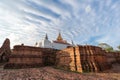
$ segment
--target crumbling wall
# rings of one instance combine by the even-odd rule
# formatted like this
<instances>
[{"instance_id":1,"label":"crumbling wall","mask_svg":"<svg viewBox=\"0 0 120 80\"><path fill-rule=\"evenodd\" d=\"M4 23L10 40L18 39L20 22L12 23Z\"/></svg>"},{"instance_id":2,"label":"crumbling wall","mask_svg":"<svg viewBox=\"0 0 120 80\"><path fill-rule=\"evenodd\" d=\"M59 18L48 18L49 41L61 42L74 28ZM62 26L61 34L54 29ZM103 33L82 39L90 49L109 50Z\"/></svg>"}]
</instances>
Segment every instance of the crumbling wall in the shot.
<instances>
[{"instance_id":1,"label":"crumbling wall","mask_svg":"<svg viewBox=\"0 0 120 80\"><path fill-rule=\"evenodd\" d=\"M115 63L120 63L120 52L106 52L105 54L107 58L108 63L112 63L110 64Z\"/></svg>"},{"instance_id":2,"label":"crumbling wall","mask_svg":"<svg viewBox=\"0 0 120 80\"><path fill-rule=\"evenodd\" d=\"M10 40L7 38L4 42L0 49L0 62L8 62L9 58L8 58L11 53L10 44Z\"/></svg>"},{"instance_id":3,"label":"crumbling wall","mask_svg":"<svg viewBox=\"0 0 120 80\"><path fill-rule=\"evenodd\" d=\"M9 61L8 64L6 64L4 68L25 68L34 67L38 67L45 66L46 64L50 65L51 64L53 65L55 62L54 58L55 60L55 52L56 50L51 49L47 48L43 48L35 47L20 45L16 45L16 47L15 45L12 53L9 57Z\"/></svg>"},{"instance_id":4,"label":"crumbling wall","mask_svg":"<svg viewBox=\"0 0 120 80\"><path fill-rule=\"evenodd\" d=\"M45 66L54 66L56 61L56 52L60 50L58 50L49 48L43 48L42 52L43 54L43 59L42 57L44 65Z\"/></svg>"},{"instance_id":5,"label":"crumbling wall","mask_svg":"<svg viewBox=\"0 0 120 80\"><path fill-rule=\"evenodd\" d=\"M104 52L101 48L94 46L77 46L73 47L70 47L63 50L55 54L57 54L57 60L58 60L56 64L58 67L63 67L64 65L64 67L73 71L84 72L97 72L105 70L110 68L109 65L110 64L107 64L106 56L105 55L105 50Z\"/></svg>"},{"instance_id":6,"label":"crumbling wall","mask_svg":"<svg viewBox=\"0 0 120 80\"><path fill-rule=\"evenodd\" d=\"M75 71L75 64L74 59L73 55L74 57L73 48L67 48L65 49L60 51L56 53L56 65L57 67L69 70L69 69L73 71ZM71 54L70 55L70 53L71 53Z\"/></svg>"},{"instance_id":7,"label":"crumbling wall","mask_svg":"<svg viewBox=\"0 0 120 80\"><path fill-rule=\"evenodd\" d=\"M9 62L3 67L6 68L21 68L34 67L36 64L36 67L41 66L43 66L42 59L42 55L41 48L37 48L21 45L18 45L14 46L14 50L13 48L11 55L9 57Z\"/></svg>"},{"instance_id":8,"label":"crumbling wall","mask_svg":"<svg viewBox=\"0 0 120 80\"><path fill-rule=\"evenodd\" d=\"M80 56L81 57L79 53L78 47L71 47L67 48L63 50L56 53L56 58L57 62L56 63L57 67L69 70L73 71L77 71L82 72L82 67L81 62L80 58L81 60Z\"/></svg>"},{"instance_id":9,"label":"crumbling wall","mask_svg":"<svg viewBox=\"0 0 120 80\"><path fill-rule=\"evenodd\" d=\"M102 71L108 69L109 69L106 58L105 54L105 50L104 52L101 48L94 46L87 45L85 46L78 46L80 47L81 61L82 59L81 63L82 61L83 71L93 72L97 72Z\"/></svg>"}]
</instances>

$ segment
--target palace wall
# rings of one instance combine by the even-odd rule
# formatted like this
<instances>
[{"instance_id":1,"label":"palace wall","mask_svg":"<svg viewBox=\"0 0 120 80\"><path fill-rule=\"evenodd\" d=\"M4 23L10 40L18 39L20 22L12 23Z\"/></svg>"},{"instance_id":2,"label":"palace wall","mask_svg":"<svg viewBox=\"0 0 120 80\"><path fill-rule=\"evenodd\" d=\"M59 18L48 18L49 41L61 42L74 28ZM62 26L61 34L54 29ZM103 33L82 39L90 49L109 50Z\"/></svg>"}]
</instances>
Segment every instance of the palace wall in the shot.
<instances>
[{"instance_id":1,"label":"palace wall","mask_svg":"<svg viewBox=\"0 0 120 80\"><path fill-rule=\"evenodd\" d=\"M62 68L69 70L69 69L73 71L75 71L75 66L74 57L73 48L71 47L72 48L67 48L56 53L56 66Z\"/></svg>"},{"instance_id":2,"label":"palace wall","mask_svg":"<svg viewBox=\"0 0 120 80\"><path fill-rule=\"evenodd\" d=\"M120 63L120 52L106 52L106 55L105 53L107 60L107 62L112 64L113 63Z\"/></svg>"},{"instance_id":3,"label":"palace wall","mask_svg":"<svg viewBox=\"0 0 120 80\"><path fill-rule=\"evenodd\" d=\"M7 38L6 38L2 45L0 49L0 63L3 63L8 61L8 57L11 53L10 44L10 40Z\"/></svg>"},{"instance_id":4,"label":"palace wall","mask_svg":"<svg viewBox=\"0 0 120 80\"><path fill-rule=\"evenodd\" d=\"M5 68L22 68L37 67L44 66L49 64L50 66L50 64L53 65L54 65L55 61L55 53L57 50L46 48L33 47L21 45L16 45L12 51L12 53L9 57L9 61L5 66ZM46 64L47 62L48 64Z\"/></svg>"},{"instance_id":5,"label":"palace wall","mask_svg":"<svg viewBox=\"0 0 120 80\"><path fill-rule=\"evenodd\" d=\"M82 72L97 72L105 70L110 68L110 66L107 62L106 56L105 55L105 51L100 48L101 47L91 46L77 46L75 47L70 47L63 50L57 53L56 59L57 61L56 63L57 67L58 67L71 70L73 71Z\"/></svg>"},{"instance_id":6,"label":"palace wall","mask_svg":"<svg viewBox=\"0 0 120 80\"><path fill-rule=\"evenodd\" d=\"M120 63L120 52L106 52L99 47L95 46L88 45L84 46L79 45L74 47L69 47L62 50L58 50L49 48L45 48L35 47L20 45L15 45L13 49L11 55L9 55L9 62L4 66L5 70L7 68L30 68L34 67L49 66L56 66L60 68L62 68L68 70L80 72L98 72L106 70L110 68L112 63L116 62ZM9 51L9 49L5 51Z\"/></svg>"}]
</instances>

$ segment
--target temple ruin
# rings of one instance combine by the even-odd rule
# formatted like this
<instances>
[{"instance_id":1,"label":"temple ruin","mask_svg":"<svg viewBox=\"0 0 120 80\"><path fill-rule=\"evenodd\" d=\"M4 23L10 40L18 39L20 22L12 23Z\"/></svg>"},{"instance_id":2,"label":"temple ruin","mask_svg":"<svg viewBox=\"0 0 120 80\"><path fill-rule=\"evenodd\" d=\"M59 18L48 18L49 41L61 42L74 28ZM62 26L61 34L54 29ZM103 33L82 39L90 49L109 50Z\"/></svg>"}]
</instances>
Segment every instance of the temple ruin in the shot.
<instances>
[{"instance_id":1,"label":"temple ruin","mask_svg":"<svg viewBox=\"0 0 120 80\"><path fill-rule=\"evenodd\" d=\"M9 69L14 68L12 69L21 68L29 68L40 67L49 66L53 66L64 69L64 70L68 70L80 72L100 72L111 68L111 64L114 63L120 63L120 52L107 52L101 48L96 46L89 45L85 45L69 46L67 48L60 50L49 48L44 48L31 46L27 46L23 44L21 45L15 45L13 49L11 51L10 46L10 40L8 39L6 39L3 44L1 48L0 49L0 62L7 62L4 67L5 69Z\"/></svg>"},{"instance_id":2,"label":"temple ruin","mask_svg":"<svg viewBox=\"0 0 120 80\"><path fill-rule=\"evenodd\" d=\"M74 71L81 72L98 72L103 71L110 68L110 65L111 64L107 63L107 59L105 53L106 52L99 47L87 45L86 46L82 46L78 45L78 46L67 48L63 50L58 52L56 57L57 63L57 67L58 67Z\"/></svg>"},{"instance_id":3,"label":"temple ruin","mask_svg":"<svg viewBox=\"0 0 120 80\"><path fill-rule=\"evenodd\" d=\"M10 59L8 58L11 53L10 44L10 40L7 38L4 42L0 49L0 62L3 63L1 62L6 62Z\"/></svg>"}]
</instances>

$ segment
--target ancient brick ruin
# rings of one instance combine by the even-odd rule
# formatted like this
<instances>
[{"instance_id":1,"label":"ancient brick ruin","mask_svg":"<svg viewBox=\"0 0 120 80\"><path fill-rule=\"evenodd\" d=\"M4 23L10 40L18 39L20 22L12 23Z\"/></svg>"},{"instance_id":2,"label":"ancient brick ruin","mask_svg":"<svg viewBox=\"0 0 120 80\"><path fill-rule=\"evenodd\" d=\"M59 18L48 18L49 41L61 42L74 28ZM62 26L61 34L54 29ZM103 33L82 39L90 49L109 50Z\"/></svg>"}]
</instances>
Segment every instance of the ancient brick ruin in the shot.
<instances>
[{"instance_id":1,"label":"ancient brick ruin","mask_svg":"<svg viewBox=\"0 0 120 80\"><path fill-rule=\"evenodd\" d=\"M81 72L99 72L110 68L110 66L107 62L106 56L105 55L105 51L98 47L94 46L89 46L85 45L87 46L79 46L67 48L63 50L58 52L57 55L56 59L57 61L57 67L58 67L74 71Z\"/></svg>"},{"instance_id":2,"label":"ancient brick ruin","mask_svg":"<svg viewBox=\"0 0 120 80\"><path fill-rule=\"evenodd\" d=\"M73 46L66 48L62 50L58 50L49 48L42 48L38 47L26 46L22 44L23 45L16 45L11 51L10 47L10 43L9 39L6 39L3 45L0 49L0 61L8 61L6 65L4 67L5 69L12 68L28 68L48 66L55 66L59 68L64 68L62 69L68 70L80 72L98 72L106 70L111 68L111 64L115 62L116 62L120 63L120 52L106 52L101 48L96 46L86 45L85 46L79 45L73 47Z\"/></svg>"},{"instance_id":3,"label":"ancient brick ruin","mask_svg":"<svg viewBox=\"0 0 120 80\"><path fill-rule=\"evenodd\" d=\"M107 62L112 64L113 63L117 63L115 62L120 63L120 52L107 52L105 53L107 60Z\"/></svg>"},{"instance_id":4,"label":"ancient brick ruin","mask_svg":"<svg viewBox=\"0 0 120 80\"><path fill-rule=\"evenodd\" d=\"M13 51L11 55L9 57L9 61L5 66L5 68L25 68L38 67L50 65L54 65L55 61L55 54L57 50L58 52L58 50L46 48L33 47L29 46L20 45L16 45L12 51Z\"/></svg>"},{"instance_id":5,"label":"ancient brick ruin","mask_svg":"<svg viewBox=\"0 0 120 80\"><path fill-rule=\"evenodd\" d=\"M10 44L10 40L7 38L4 42L1 48L0 49L0 62L6 62L10 59L8 58L11 53Z\"/></svg>"}]
</instances>

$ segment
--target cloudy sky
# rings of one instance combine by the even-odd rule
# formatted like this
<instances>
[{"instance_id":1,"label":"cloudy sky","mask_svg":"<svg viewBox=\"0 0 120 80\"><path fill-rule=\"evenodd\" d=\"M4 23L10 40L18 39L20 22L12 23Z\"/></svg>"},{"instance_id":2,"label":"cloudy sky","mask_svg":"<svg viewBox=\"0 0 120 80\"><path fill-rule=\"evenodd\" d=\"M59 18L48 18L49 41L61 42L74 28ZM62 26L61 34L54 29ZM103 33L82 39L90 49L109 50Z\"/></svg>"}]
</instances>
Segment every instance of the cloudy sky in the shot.
<instances>
[{"instance_id":1,"label":"cloudy sky","mask_svg":"<svg viewBox=\"0 0 120 80\"><path fill-rule=\"evenodd\" d=\"M120 44L120 0L0 0L0 45L2 45L2 44L5 39L5 38L9 38L11 41L11 46L18 44L24 43L24 44L32 46L33 45L37 42L39 42L45 35L46 32L49 36L49 40L55 40L57 36L59 31L61 31L63 38L67 40L69 43L72 39L76 44L85 44L96 45L104 42L109 44L115 48L116 46Z\"/></svg>"}]
</instances>

